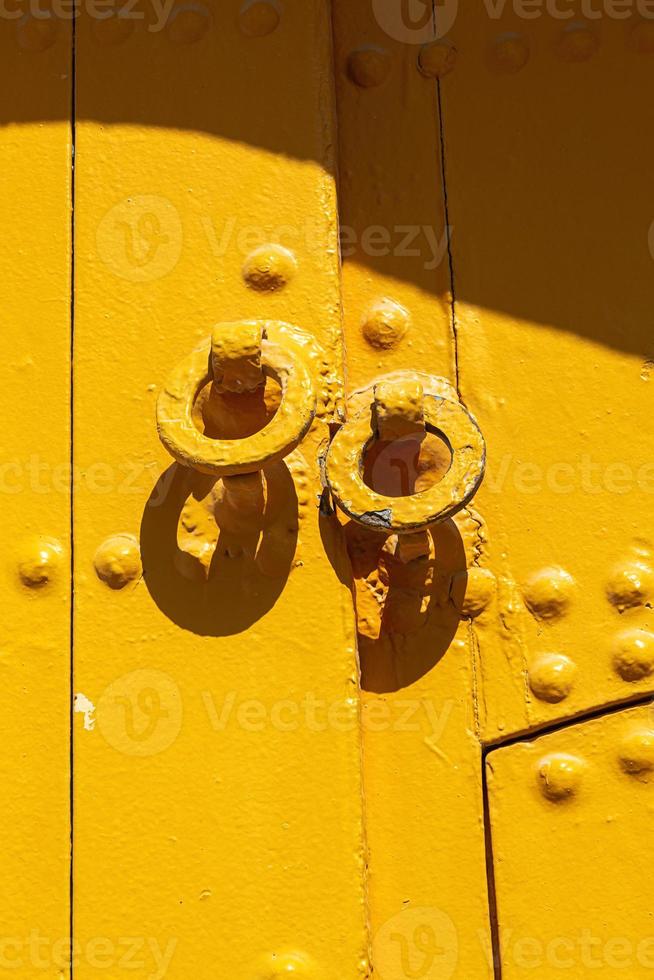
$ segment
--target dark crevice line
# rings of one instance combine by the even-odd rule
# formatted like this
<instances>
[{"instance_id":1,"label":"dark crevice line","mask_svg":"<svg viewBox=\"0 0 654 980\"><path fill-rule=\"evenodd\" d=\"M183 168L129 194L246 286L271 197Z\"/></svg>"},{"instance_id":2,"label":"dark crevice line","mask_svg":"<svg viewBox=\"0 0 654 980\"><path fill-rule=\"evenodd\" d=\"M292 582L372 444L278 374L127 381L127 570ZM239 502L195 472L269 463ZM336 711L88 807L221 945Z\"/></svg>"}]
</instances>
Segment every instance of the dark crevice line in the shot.
<instances>
[{"instance_id":1,"label":"dark crevice line","mask_svg":"<svg viewBox=\"0 0 654 980\"><path fill-rule=\"evenodd\" d=\"M488 743L483 746L484 759L495 750L527 742L591 721L616 714L629 709L650 705L654 705L654 696L650 693L640 695L609 705L603 705L569 717L555 721L537 728Z\"/></svg>"},{"instance_id":2,"label":"dark crevice line","mask_svg":"<svg viewBox=\"0 0 654 980\"><path fill-rule=\"evenodd\" d=\"M490 925L493 974L495 980L502 980L501 951L495 877L495 865L494 860L487 774L487 764L485 756L482 757L483 814L485 842L487 887Z\"/></svg>"},{"instance_id":3,"label":"dark crevice line","mask_svg":"<svg viewBox=\"0 0 654 980\"><path fill-rule=\"evenodd\" d=\"M76 15L74 11L71 26L71 88L70 117L71 133L70 224L70 363L69 371L70 409L69 423L70 433L70 522L69 527L70 549L70 612L69 635L70 662L69 671L69 815L70 837L69 892L69 933L71 956L69 967L69 976L73 980L74 896L74 700L75 696L74 681L75 563L74 495L75 491L74 418L75 288L75 160L76 138L76 52L77 32Z\"/></svg>"},{"instance_id":4,"label":"dark crevice line","mask_svg":"<svg viewBox=\"0 0 654 980\"><path fill-rule=\"evenodd\" d=\"M440 160L443 195L445 230L449 271L451 327L455 374L455 382L458 398L464 404L461 392L458 333L458 328L456 316L456 291L453 253L448 192L445 139L443 105L441 85L440 79L436 81L436 88L439 132Z\"/></svg>"},{"instance_id":5,"label":"dark crevice line","mask_svg":"<svg viewBox=\"0 0 654 980\"><path fill-rule=\"evenodd\" d=\"M458 341L456 314L456 297L454 264L452 248L450 216L448 196L444 122L442 92L440 79L436 79L436 90L441 176L444 210L445 232L446 236L450 287L450 302L451 326L456 388L459 399L463 405L460 388L460 375ZM438 0L432 0L432 25L434 38L439 38L438 25Z\"/></svg>"}]
</instances>

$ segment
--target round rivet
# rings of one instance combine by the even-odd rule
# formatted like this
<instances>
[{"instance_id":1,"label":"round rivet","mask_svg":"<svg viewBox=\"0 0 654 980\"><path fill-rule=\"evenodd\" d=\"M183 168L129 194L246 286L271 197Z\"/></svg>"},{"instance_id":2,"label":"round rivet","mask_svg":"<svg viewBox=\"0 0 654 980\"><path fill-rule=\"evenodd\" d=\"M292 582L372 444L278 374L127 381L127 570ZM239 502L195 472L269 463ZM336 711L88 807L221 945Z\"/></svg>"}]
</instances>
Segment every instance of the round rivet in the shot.
<instances>
[{"instance_id":1,"label":"round rivet","mask_svg":"<svg viewBox=\"0 0 654 980\"><path fill-rule=\"evenodd\" d=\"M654 672L654 634L640 629L622 631L615 639L613 647L613 664L616 671L625 681L638 681L651 676Z\"/></svg>"},{"instance_id":2,"label":"round rivet","mask_svg":"<svg viewBox=\"0 0 654 980\"><path fill-rule=\"evenodd\" d=\"M457 573L453 578L452 591L452 598L456 607L464 617L476 618L488 607L496 592L496 580L491 570L474 566L465 571Z\"/></svg>"},{"instance_id":3,"label":"round rivet","mask_svg":"<svg viewBox=\"0 0 654 980\"><path fill-rule=\"evenodd\" d=\"M92 32L96 41L101 44L111 46L119 44L123 42L132 34L134 27L134 20L120 15L118 11L113 11L108 15L101 18L94 18L92 24Z\"/></svg>"},{"instance_id":4,"label":"round rivet","mask_svg":"<svg viewBox=\"0 0 654 980\"><path fill-rule=\"evenodd\" d=\"M379 86L387 80L391 69L391 59L389 54L385 49L371 45L357 49L350 54L347 65L349 77L358 87L367 88Z\"/></svg>"},{"instance_id":5,"label":"round rivet","mask_svg":"<svg viewBox=\"0 0 654 980\"><path fill-rule=\"evenodd\" d=\"M281 18L281 4L275 0L247 0L242 4L239 14L239 26L244 34L251 37L261 37L271 34L279 25Z\"/></svg>"},{"instance_id":6,"label":"round rivet","mask_svg":"<svg viewBox=\"0 0 654 980\"><path fill-rule=\"evenodd\" d=\"M39 17L28 14L21 18L17 26L17 34L19 47L25 51L40 52L50 47L55 41L57 32L57 23L51 12Z\"/></svg>"},{"instance_id":7,"label":"round rivet","mask_svg":"<svg viewBox=\"0 0 654 980\"><path fill-rule=\"evenodd\" d=\"M631 32L629 41L631 49L640 54L650 54L654 53L654 21L650 20L643 20L636 24Z\"/></svg>"},{"instance_id":8,"label":"round rivet","mask_svg":"<svg viewBox=\"0 0 654 980\"><path fill-rule=\"evenodd\" d=\"M642 775L654 771L654 731L648 730L634 731L624 738L621 744L619 752L619 759L621 766L625 772L631 775Z\"/></svg>"},{"instance_id":9,"label":"round rivet","mask_svg":"<svg viewBox=\"0 0 654 980\"><path fill-rule=\"evenodd\" d=\"M38 589L50 584L56 575L60 567L64 551L60 543L53 538L30 538L21 549L18 565L18 573L22 583L32 589Z\"/></svg>"},{"instance_id":10,"label":"round rivet","mask_svg":"<svg viewBox=\"0 0 654 980\"><path fill-rule=\"evenodd\" d=\"M388 350L396 346L406 334L410 321L409 312L397 302L389 299L382 299L371 306L364 318L362 325L362 332L365 339L372 347L378 350Z\"/></svg>"},{"instance_id":11,"label":"round rivet","mask_svg":"<svg viewBox=\"0 0 654 980\"><path fill-rule=\"evenodd\" d=\"M142 568L139 544L133 536L126 534L119 534L106 539L98 548L94 557L94 567L99 578L112 589L118 590L141 577Z\"/></svg>"},{"instance_id":12,"label":"round rivet","mask_svg":"<svg viewBox=\"0 0 654 980\"><path fill-rule=\"evenodd\" d=\"M30 588L41 588L51 583L60 568L63 556L63 548L57 540L45 537L35 537L26 542L21 549L18 567L18 572L20 579L24 585Z\"/></svg>"},{"instance_id":13,"label":"round rivet","mask_svg":"<svg viewBox=\"0 0 654 980\"><path fill-rule=\"evenodd\" d=\"M506 73L516 73L524 67L529 59L529 46L525 37L517 33L507 33L498 38L493 46L491 53L491 59L494 66L499 70Z\"/></svg>"},{"instance_id":14,"label":"round rivet","mask_svg":"<svg viewBox=\"0 0 654 980\"><path fill-rule=\"evenodd\" d=\"M525 603L532 614L537 618L543 620L552 620L564 615L570 604L574 588L574 580L569 573L558 567L549 567L539 570L528 577L523 588L523 595Z\"/></svg>"},{"instance_id":15,"label":"round rivet","mask_svg":"<svg viewBox=\"0 0 654 980\"><path fill-rule=\"evenodd\" d=\"M167 35L172 42L180 44L192 43L198 41L207 33L210 22L209 12L205 6L195 3L186 3L178 6L172 11L167 23Z\"/></svg>"},{"instance_id":16,"label":"round rivet","mask_svg":"<svg viewBox=\"0 0 654 980\"><path fill-rule=\"evenodd\" d=\"M457 54L456 48L449 42L445 40L437 40L424 45L420 50L418 57L418 66L421 73L430 78L442 78L452 70L456 62Z\"/></svg>"},{"instance_id":17,"label":"round rivet","mask_svg":"<svg viewBox=\"0 0 654 980\"><path fill-rule=\"evenodd\" d=\"M599 38L596 32L585 23L576 22L566 26L560 34L557 44L557 51L562 60L573 63L587 60L599 49Z\"/></svg>"},{"instance_id":18,"label":"round rivet","mask_svg":"<svg viewBox=\"0 0 654 980\"><path fill-rule=\"evenodd\" d=\"M249 287L260 292L270 292L278 290L287 285L294 275L297 269L297 262L292 252L281 245L275 244L269 244L257 248L246 258L243 268L243 278Z\"/></svg>"},{"instance_id":19,"label":"round rivet","mask_svg":"<svg viewBox=\"0 0 654 980\"><path fill-rule=\"evenodd\" d=\"M529 683L532 691L538 699L550 703L558 703L565 699L571 692L576 671L576 665L566 656L559 654L546 654L537 658L532 664L529 671Z\"/></svg>"},{"instance_id":20,"label":"round rivet","mask_svg":"<svg viewBox=\"0 0 654 980\"><path fill-rule=\"evenodd\" d=\"M302 978L309 978L313 976L310 959L302 953L292 952L293 953L272 954L266 956L256 976L256 980L286 980L293 977Z\"/></svg>"},{"instance_id":21,"label":"round rivet","mask_svg":"<svg viewBox=\"0 0 654 980\"><path fill-rule=\"evenodd\" d=\"M584 763L576 757L562 753L554 753L541 759L538 765L538 778L541 791L546 798L555 802L562 802L575 795L579 787L584 767Z\"/></svg>"},{"instance_id":22,"label":"round rivet","mask_svg":"<svg viewBox=\"0 0 654 980\"><path fill-rule=\"evenodd\" d=\"M654 573L651 567L643 561L628 561L616 565L612 571L607 582L606 589L607 599L621 612L628 608L632 608L643 605L654 593Z\"/></svg>"}]
</instances>

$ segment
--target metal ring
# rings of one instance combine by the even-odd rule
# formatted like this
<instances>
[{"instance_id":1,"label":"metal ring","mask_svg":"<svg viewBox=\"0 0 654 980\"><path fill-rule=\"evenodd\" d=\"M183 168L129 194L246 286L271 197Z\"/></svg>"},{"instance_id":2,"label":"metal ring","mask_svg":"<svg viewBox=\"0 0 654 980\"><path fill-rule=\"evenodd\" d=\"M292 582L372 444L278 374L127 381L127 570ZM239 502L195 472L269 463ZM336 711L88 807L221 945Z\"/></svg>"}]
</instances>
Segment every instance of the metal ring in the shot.
<instances>
[{"instance_id":1,"label":"metal ring","mask_svg":"<svg viewBox=\"0 0 654 980\"><path fill-rule=\"evenodd\" d=\"M254 472L286 456L296 448L310 427L316 413L316 392L309 360L311 339L287 324L267 321L261 351L262 371L280 385L282 392L281 402L274 417L262 430L246 438L230 440L211 439L200 432L192 418L193 406L201 390L212 380L211 360L211 338L207 340L176 367L159 396L157 407L157 426L160 439L167 450L178 462L206 474L220 477Z\"/></svg>"},{"instance_id":2,"label":"metal ring","mask_svg":"<svg viewBox=\"0 0 654 980\"><path fill-rule=\"evenodd\" d=\"M464 507L474 495L482 481L485 467L485 442L475 420L460 403L426 392L424 399L424 417L427 428L434 430L444 438L452 453L452 463L444 477L432 487L409 496L391 497L379 494L366 485L363 478L365 452L375 437L371 410L363 411L344 424L335 436L327 453L325 471L327 484L338 507L353 520L365 526L395 533L411 532L446 520Z\"/></svg>"}]
</instances>

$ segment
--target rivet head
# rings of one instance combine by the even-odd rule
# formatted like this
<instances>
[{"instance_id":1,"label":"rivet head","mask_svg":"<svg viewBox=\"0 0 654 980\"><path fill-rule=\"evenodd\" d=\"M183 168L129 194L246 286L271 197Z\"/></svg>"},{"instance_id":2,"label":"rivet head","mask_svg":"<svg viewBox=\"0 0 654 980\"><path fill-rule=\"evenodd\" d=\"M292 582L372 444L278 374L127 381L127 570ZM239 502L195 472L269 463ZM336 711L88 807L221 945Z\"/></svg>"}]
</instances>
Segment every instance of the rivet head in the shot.
<instances>
[{"instance_id":1,"label":"rivet head","mask_svg":"<svg viewBox=\"0 0 654 980\"><path fill-rule=\"evenodd\" d=\"M654 573L650 565L643 561L638 560L621 563L613 568L606 585L606 592L609 602L621 612L626 609L641 606L654 594Z\"/></svg>"},{"instance_id":2,"label":"rivet head","mask_svg":"<svg viewBox=\"0 0 654 980\"><path fill-rule=\"evenodd\" d=\"M370 346L378 350L389 350L398 345L405 335L408 329L410 321L409 312L398 303L390 299L381 299L370 307L365 316L362 325L363 336Z\"/></svg>"},{"instance_id":3,"label":"rivet head","mask_svg":"<svg viewBox=\"0 0 654 980\"><path fill-rule=\"evenodd\" d=\"M358 86L364 88L371 88L383 84L389 76L391 68L391 59L389 53L384 49L373 45L369 45L353 51L348 58L347 67L349 77Z\"/></svg>"},{"instance_id":4,"label":"rivet head","mask_svg":"<svg viewBox=\"0 0 654 980\"><path fill-rule=\"evenodd\" d=\"M631 49L638 54L654 54L654 21L650 20L643 20L636 24L631 32L629 41Z\"/></svg>"},{"instance_id":5,"label":"rivet head","mask_svg":"<svg viewBox=\"0 0 654 980\"><path fill-rule=\"evenodd\" d=\"M242 4L239 14L239 27L246 36L253 37L262 37L273 33L279 25L281 18L281 4L275 0L247 0Z\"/></svg>"},{"instance_id":6,"label":"rivet head","mask_svg":"<svg viewBox=\"0 0 654 980\"><path fill-rule=\"evenodd\" d=\"M119 534L110 537L103 542L96 551L93 562L98 577L112 589L119 590L141 577L142 568L139 544L133 536L126 534Z\"/></svg>"},{"instance_id":7,"label":"rivet head","mask_svg":"<svg viewBox=\"0 0 654 980\"><path fill-rule=\"evenodd\" d=\"M496 578L489 569L473 566L466 571L457 573L453 578L452 593L452 598L456 607L464 617L475 618L481 614L489 605L493 599L496 591Z\"/></svg>"},{"instance_id":8,"label":"rivet head","mask_svg":"<svg viewBox=\"0 0 654 980\"><path fill-rule=\"evenodd\" d=\"M112 46L117 45L123 42L133 33L135 20L120 15L118 11L112 11L108 16L104 16L100 18L94 18L92 24L92 32L94 37L97 42L103 45Z\"/></svg>"},{"instance_id":9,"label":"rivet head","mask_svg":"<svg viewBox=\"0 0 654 980\"><path fill-rule=\"evenodd\" d=\"M38 589L49 585L55 578L61 566L63 558L63 549L60 543L55 539L46 537L35 537L25 542L21 549L18 566L18 572L20 580L26 587Z\"/></svg>"},{"instance_id":10,"label":"rivet head","mask_svg":"<svg viewBox=\"0 0 654 980\"><path fill-rule=\"evenodd\" d=\"M572 689L577 667L572 660L561 654L546 654L537 658L532 664L529 671L529 683L532 691L538 699L550 703L558 703L568 697Z\"/></svg>"},{"instance_id":11,"label":"rivet head","mask_svg":"<svg viewBox=\"0 0 654 980\"><path fill-rule=\"evenodd\" d=\"M271 954L265 957L256 975L256 980L286 980L293 977L310 979L314 974L311 962L306 955L298 952Z\"/></svg>"},{"instance_id":12,"label":"rivet head","mask_svg":"<svg viewBox=\"0 0 654 980\"><path fill-rule=\"evenodd\" d=\"M28 14L21 18L17 26L17 35L19 47L24 51L41 52L52 46L56 38L57 32L57 21L50 12L43 16L36 16Z\"/></svg>"},{"instance_id":13,"label":"rivet head","mask_svg":"<svg viewBox=\"0 0 654 980\"><path fill-rule=\"evenodd\" d=\"M613 646L613 664L616 671L625 681L634 682L651 676L654 672L654 634L642 629L633 629L622 632L615 638Z\"/></svg>"},{"instance_id":14,"label":"rivet head","mask_svg":"<svg viewBox=\"0 0 654 980\"><path fill-rule=\"evenodd\" d=\"M418 54L418 66L421 73L430 78L441 78L448 74L454 67L457 59L457 50L451 42L444 40L439 40L423 45Z\"/></svg>"},{"instance_id":15,"label":"rivet head","mask_svg":"<svg viewBox=\"0 0 654 980\"><path fill-rule=\"evenodd\" d=\"M630 775L639 776L654 772L654 731L648 730L633 731L623 739L619 751L619 761L623 771Z\"/></svg>"},{"instance_id":16,"label":"rivet head","mask_svg":"<svg viewBox=\"0 0 654 980\"><path fill-rule=\"evenodd\" d=\"M255 249L246 259L243 266L243 277L245 282L251 289L261 292L274 292L286 286L293 277L297 270L297 263L295 257L291 251L278 244L268 244Z\"/></svg>"},{"instance_id":17,"label":"rivet head","mask_svg":"<svg viewBox=\"0 0 654 980\"><path fill-rule=\"evenodd\" d=\"M578 792L584 769L584 763L577 757L563 753L553 753L541 759L538 765L538 781L542 794L549 800L555 802L563 802L571 798Z\"/></svg>"},{"instance_id":18,"label":"rivet head","mask_svg":"<svg viewBox=\"0 0 654 980\"><path fill-rule=\"evenodd\" d=\"M571 575L563 569L558 567L548 567L537 571L528 577L523 588L523 597L529 611L538 619L549 621L560 617L566 613L570 605L574 589L574 581Z\"/></svg>"},{"instance_id":19,"label":"rivet head","mask_svg":"<svg viewBox=\"0 0 654 980\"><path fill-rule=\"evenodd\" d=\"M599 49L599 38L596 32L587 24L576 22L566 26L561 33L557 43L557 51L562 60L573 63L587 60Z\"/></svg>"},{"instance_id":20,"label":"rivet head","mask_svg":"<svg viewBox=\"0 0 654 980\"><path fill-rule=\"evenodd\" d=\"M210 24L210 17L207 8L200 4L191 2L178 5L173 10L167 22L167 36L173 42L179 44L193 43L202 39L208 31Z\"/></svg>"},{"instance_id":21,"label":"rivet head","mask_svg":"<svg viewBox=\"0 0 654 980\"><path fill-rule=\"evenodd\" d=\"M516 33L508 33L498 37L491 50L491 63L498 70L505 73L517 73L528 63L530 52L528 42L523 35Z\"/></svg>"}]
</instances>

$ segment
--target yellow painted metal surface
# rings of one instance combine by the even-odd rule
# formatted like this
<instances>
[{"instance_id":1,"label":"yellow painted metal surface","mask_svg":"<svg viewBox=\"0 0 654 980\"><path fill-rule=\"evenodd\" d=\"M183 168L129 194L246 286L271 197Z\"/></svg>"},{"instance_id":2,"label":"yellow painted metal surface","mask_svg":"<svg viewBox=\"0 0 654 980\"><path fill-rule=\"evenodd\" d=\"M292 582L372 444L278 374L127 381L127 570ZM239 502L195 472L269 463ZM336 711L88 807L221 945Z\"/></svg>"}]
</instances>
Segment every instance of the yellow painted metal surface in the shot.
<instances>
[{"instance_id":1,"label":"yellow painted metal surface","mask_svg":"<svg viewBox=\"0 0 654 980\"><path fill-rule=\"evenodd\" d=\"M453 380L456 372L451 330L451 301L443 186L440 171L440 145L437 93L434 85L417 72L417 48L386 32L370 3L333 0L334 72L338 113L339 157L339 202L345 330L348 339L364 335L366 342L356 344L348 361L348 377L352 389L370 382L375 375L390 370L426 370Z\"/></svg>"},{"instance_id":2,"label":"yellow painted metal surface","mask_svg":"<svg viewBox=\"0 0 654 980\"><path fill-rule=\"evenodd\" d=\"M3 623L0 656L2 671L2 707L0 727L0 768L2 772L2 886L0 890L0 967L18 978L40 976L54 979L68 975L69 935L70 818L69 814L70 648L70 322L71 130L70 126L71 26L29 19L0 23L0 79L5 96L0 141L2 212L0 300L0 333L2 434L0 438L0 538L3 542L2 587Z\"/></svg>"},{"instance_id":3,"label":"yellow painted metal surface","mask_svg":"<svg viewBox=\"0 0 654 980\"><path fill-rule=\"evenodd\" d=\"M374 972L381 980L412 977L487 978L493 975L486 879L479 721L476 715L476 649L462 606L470 566L477 565L480 546L479 519L467 509L408 546L352 522L344 526L355 579L361 672L364 783L369 854L369 909ZM441 154L437 85L418 71L418 47L387 30L371 3L333 2L336 86L339 130L339 203L342 245L343 313L351 417L370 409L372 391L363 398L357 393L391 371L427 372L438 377L456 403L456 361L451 322L452 297ZM396 496L391 512L411 510L421 498L396 499L413 491L428 493L452 462L449 450L432 434L419 447L412 439L379 443L367 457L366 481L378 494Z\"/></svg>"},{"instance_id":4,"label":"yellow painted metal surface","mask_svg":"<svg viewBox=\"0 0 654 980\"><path fill-rule=\"evenodd\" d=\"M651 706L624 710L562 729L555 733L491 752L487 759L502 976L503 980L527 977L649 977L654 966L654 931L652 927L652 877L645 871L649 860L654 801L654 727Z\"/></svg>"},{"instance_id":5,"label":"yellow painted metal surface","mask_svg":"<svg viewBox=\"0 0 654 980\"><path fill-rule=\"evenodd\" d=\"M488 474L476 502L489 539L488 558L499 579L498 600L492 619L478 625L483 683L480 710L485 739L493 740L606 704L640 697L653 691L652 622L654 482L649 449L654 439L651 376L651 309L654 298L650 228L654 207L642 118L642 93L651 81L652 61L641 42L648 27L631 7L617 19L605 13L579 22L580 9L571 4L572 17L557 20L545 12L526 21L508 4L499 18L463 4L447 37L457 52L456 64L441 83L456 302L456 330L461 393L478 420L488 444Z\"/></svg>"},{"instance_id":6,"label":"yellow painted metal surface","mask_svg":"<svg viewBox=\"0 0 654 980\"><path fill-rule=\"evenodd\" d=\"M400 5L371 5L336 5L334 18L340 139L341 215L345 225L395 225L417 186L422 194L413 232L441 216L442 200L431 199L442 166L452 259L424 277L424 263L358 246L344 257L344 318L350 375L359 383L372 381L376 373L405 367L404 357L419 355L411 367L451 375L488 441L488 475L469 517L456 520L465 548L452 558L437 535L425 556L442 578L436 591L395 555L350 531L357 591L364 712L364 772L370 852L370 910L373 932L386 946L377 950L379 971L437 968L463 976L492 975L492 963L482 959L487 911L473 903L459 909L451 882L474 881L483 799L471 771L461 792L456 779L475 763L475 746L650 692L653 665L651 636L652 554L648 445L651 277L647 169L642 156L639 94L647 84L646 27L634 17L570 25L501 8L468 7L435 9L436 44L413 44L429 20L392 17ZM470 710L463 724L455 713L438 744L447 764L435 775L423 761L417 740L366 731L366 707L383 710L418 693L441 705L444 689ZM450 300L456 374L438 352L419 350L426 337L437 344ZM395 918L403 904L424 909L408 919L403 943ZM614 179L626 158L639 160L624 182ZM456 872L437 844L455 841ZM452 630L439 644L429 634L439 620ZM429 946L430 915L446 938ZM605 136L608 117L620 119L618 139ZM502 929L512 930L512 907L500 908ZM441 597L438 615L424 606L433 591ZM429 465L425 459L415 487L427 485ZM410 842L397 838L398 825L411 827ZM430 147L429 182L422 165L425 147ZM409 321L420 323L414 351ZM433 310L428 331L420 311ZM465 895L484 893L479 881Z\"/></svg>"},{"instance_id":7,"label":"yellow painted metal surface","mask_svg":"<svg viewBox=\"0 0 654 980\"><path fill-rule=\"evenodd\" d=\"M4 735L6 878L0 963L22 974L163 977L480 980L491 977L648 975L652 959L647 862L654 735L648 706L654 675L651 413L652 197L641 110L651 71L651 26L637 17L590 17L587 3L563 21L547 9L527 18L521 5L397 4L392 0L210 2L135 6L133 16L99 16L93 3L81 4L74 30L63 16L2 21L3 77L21 92L0 135L4 166L3 391L2 522L6 537L5 594L13 631L6 644ZM71 240L71 136L75 143L74 244Z\"/></svg>"},{"instance_id":8,"label":"yellow painted metal surface","mask_svg":"<svg viewBox=\"0 0 654 980\"><path fill-rule=\"evenodd\" d=\"M133 976L269 978L290 974L324 979L366 976L368 960L354 618L343 549L321 517L318 454L334 414L341 355L329 30L324 3L285 4L284 16L273 33L251 37L233 4L213 4L205 22L179 16L166 31L149 33L141 23L119 47L100 43L89 17L78 23L76 181L75 463L84 472L102 460L107 474L101 490L76 494L75 685L95 707L93 731L79 717L75 733L75 932L83 949L105 936L119 957L128 957L125 937L133 937ZM326 353L329 368L315 373L316 421L297 452L265 467L265 497L244 513L220 482L173 465L158 442L155 400L175 367L222 322L256 318L288 322L312 334ZM267 406L234 393L216 404L211 422L234 436L266 420ZM89 957L78 968L79 979L103 974ZM119 974L130 960L112 964Z\"/></svg>"}]
</instances>

